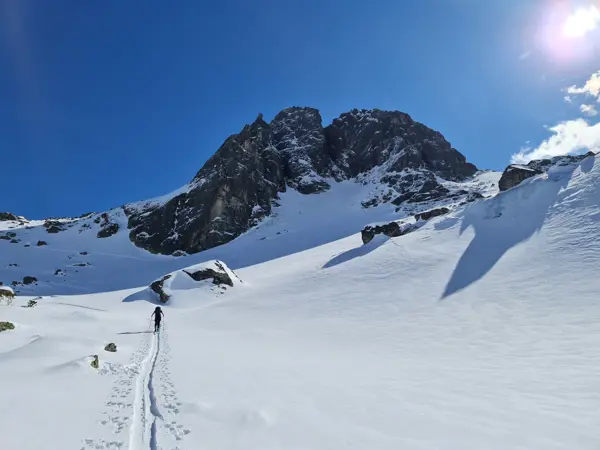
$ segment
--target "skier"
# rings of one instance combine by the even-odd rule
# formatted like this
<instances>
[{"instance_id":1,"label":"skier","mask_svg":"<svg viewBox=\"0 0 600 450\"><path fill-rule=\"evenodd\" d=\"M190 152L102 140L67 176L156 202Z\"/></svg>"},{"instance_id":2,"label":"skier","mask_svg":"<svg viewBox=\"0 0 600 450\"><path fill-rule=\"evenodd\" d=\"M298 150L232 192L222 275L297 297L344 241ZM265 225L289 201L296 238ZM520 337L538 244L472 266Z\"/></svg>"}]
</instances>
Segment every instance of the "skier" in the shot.
<instances>
[{"instance_id":1,"label":"skier","mask_svg":"<svg viewBox=\"0 0 600 450\"><path fill-rule=\"evenodd\" d=\"M161 316L164 316L164 314L159 306L157 306L151 316L151 319L153 315L154 317L154 333L156 334L159 330L160 328Z\"/></svg>"}]
</instances>

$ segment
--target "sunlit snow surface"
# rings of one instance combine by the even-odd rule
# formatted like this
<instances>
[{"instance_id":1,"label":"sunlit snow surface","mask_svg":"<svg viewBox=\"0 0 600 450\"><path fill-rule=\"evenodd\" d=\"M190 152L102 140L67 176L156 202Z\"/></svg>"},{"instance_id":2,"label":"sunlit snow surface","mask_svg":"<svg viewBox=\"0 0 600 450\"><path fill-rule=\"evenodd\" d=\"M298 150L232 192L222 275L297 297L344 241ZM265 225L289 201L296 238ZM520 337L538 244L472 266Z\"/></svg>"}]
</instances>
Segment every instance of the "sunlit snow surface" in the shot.
<instances>
[{"instance_id":1,"label":"sunlit snow surface","mask_svg":"<svg viewBox=\"0 0 600 450\"><path fill-rule=\"evenodd\" d=\"M387 240L378 237L363 247L359 232L366 223L397 218L391 207L359 208L366 186L344 182L323 195L303 196L290 191L283 196L276 215L232 243L201 254L180 258L150 255L129 243L126 229L105 241L74 228L52 236L37 228L27 230L32 248L0 240L0 275L4 281L34 274L41 282L27 289L42 296L36 308L22 308L30 297L19 296L11 307L0 306L0 319L15 322L16 330L0 333L0 413L3 449L38 449L298 449L598 449L600 410L600 280L600 158L587 158L581 165L537 176L508 191L434 219L411 234ZM138 294L153 280L177 269L215 258L225 262L244 283L224 290L198 289L196 303L191 289L173 290L171 305L164 306L165 328L156 336L148 332L156 297ZM82 260L91 265L69 272L69 262ZM54 279L53 270L66 267L65 281ZM93 369L89 363L93 354L100 355L100 369ZM102 350L109 341L118 344L117 354ZM38 238L48 241L48 246L35 247Z\"/></svg>"}]
</instances>

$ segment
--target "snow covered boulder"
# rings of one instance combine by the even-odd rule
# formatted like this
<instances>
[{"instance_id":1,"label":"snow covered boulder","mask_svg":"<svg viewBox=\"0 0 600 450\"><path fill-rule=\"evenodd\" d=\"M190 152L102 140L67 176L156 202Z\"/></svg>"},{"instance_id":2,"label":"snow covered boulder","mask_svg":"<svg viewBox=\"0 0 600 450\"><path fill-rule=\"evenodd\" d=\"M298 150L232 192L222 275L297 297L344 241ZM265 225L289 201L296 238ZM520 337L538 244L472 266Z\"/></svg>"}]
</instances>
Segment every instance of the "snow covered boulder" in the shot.
<instances>
[{"instance_id":1,"label":"snow covered boulder","mask_svg":"<svg viewBox=\"0 0 600 450\"><path fill-rule=\"evenodd\" d=\"M164 303L168 302L177 291L184 291L200 289L219 293L242 282L223 262L217 260L214 260L188 267L166 275L150 284L150 290L155 293L160 301Z\"/></svg>"},{"instance_id":2,"label":"snow covered boulder","mask_svg":"<svg viewBox=\"0 0 600 450\"><path fill-rule=\"evenodd\" d=\"M508 166L503 173L499 181L499 190L504 191L509 189L519 184L526 179L542 173L542 170L531 167L520 165L513 164Z\"/></svg>"},{"instance_id":3,"label":"snow covered boulder","mask_svg":"<svg viewBox=\"0 0 600 450\"><path fill-rule=\"evenodd\" d=\"M7 286L0 285L0 298L7 298L11 299L15 297L15 293L11 287Z\"/></svg>"}]
</instances>

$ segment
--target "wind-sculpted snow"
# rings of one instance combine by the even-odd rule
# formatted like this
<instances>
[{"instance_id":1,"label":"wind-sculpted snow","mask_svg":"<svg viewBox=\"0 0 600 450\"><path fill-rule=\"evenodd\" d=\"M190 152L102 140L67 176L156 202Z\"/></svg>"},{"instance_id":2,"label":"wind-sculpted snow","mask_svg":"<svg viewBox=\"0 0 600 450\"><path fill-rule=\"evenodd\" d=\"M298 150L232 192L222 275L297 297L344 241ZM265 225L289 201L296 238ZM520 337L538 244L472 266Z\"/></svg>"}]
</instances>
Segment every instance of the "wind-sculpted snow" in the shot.
<instances>
[{"instance_id":1,"label":"wind-sculpted snow","mask_svg":"<svg viewBox=\"0 0 600 450\"><path fill-rule=\"evenodd\" d=\"M89 247L90 271L98 269L106 280L122 271L138 288L91 295L43 296L34 308L23 308L32 297L18 295L12 307L0 306L1 318L16 326L0 335L0 413L3 449L124 449L131 442L144 448L187 449L386 449L595 450L598 445L600 310L598 305L600 253L600 157L590 157L574 165L555 167L493 197L454 207L448 214L421 221L419 229L399 237L377 237L363 246L359 231L366 223L399 220L394 208L348 208L364 199L365 187L349 181L313 197L287 191L278 212L231 243L198 255L177 258L145 254L130 245L120 258L106 258L119 267L108 269ZM149 318L156 305L143 301L122 301L162 276L213 258L216 251L243 282L220 297L210 290L178 284L164 310L163 328L154 336ZM41 253L76 241L77 227L47 237L49 245L28 249L48 258L63 252ZM127 237L120 232L99 242L127 244ZM70 280L84 291L93 277ZM109 341L118 345L116 354L102 350ZM99 355L99 369L90 367L91 355ZM23 273L35 271L21 259ZM38 238L36 227L26 239Z\"/></svg>"}]
</instances>

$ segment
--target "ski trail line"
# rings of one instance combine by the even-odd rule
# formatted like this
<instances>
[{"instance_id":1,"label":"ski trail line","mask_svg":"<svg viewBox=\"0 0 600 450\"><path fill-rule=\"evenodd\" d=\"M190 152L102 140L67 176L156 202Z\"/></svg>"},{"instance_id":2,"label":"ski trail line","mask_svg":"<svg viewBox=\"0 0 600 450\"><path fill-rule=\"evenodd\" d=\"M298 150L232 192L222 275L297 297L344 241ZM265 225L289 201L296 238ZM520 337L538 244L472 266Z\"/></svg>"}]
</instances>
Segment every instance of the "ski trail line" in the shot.
<instances>
[{"instance_id":1,"label":"ski trail line","mask_svg":"<svg viewBox=\"0 0 600 450\"><path fill-rule=\"evenodd\" d=\"M142 361L140 371L136 382L133 415L131 421L129 450L143 450L147 449L154 450L158 449L156 438L156 421L163 418L158 408L154 392L153 378L157 358L160 351L160 332L153 337L151 346L145 359Z\"/></svg>"}]
</instances>

